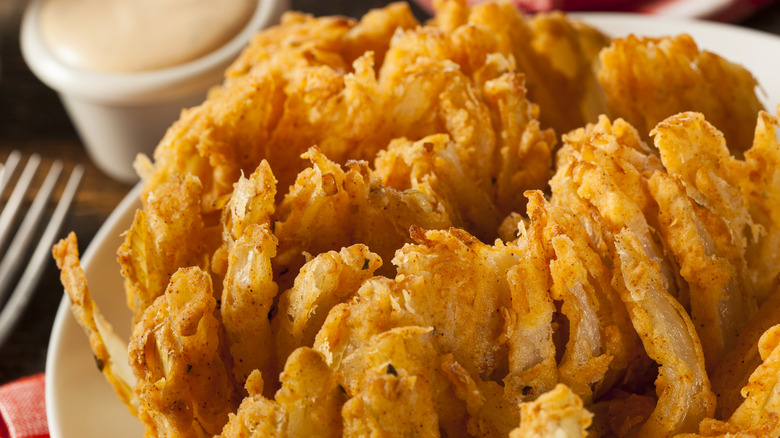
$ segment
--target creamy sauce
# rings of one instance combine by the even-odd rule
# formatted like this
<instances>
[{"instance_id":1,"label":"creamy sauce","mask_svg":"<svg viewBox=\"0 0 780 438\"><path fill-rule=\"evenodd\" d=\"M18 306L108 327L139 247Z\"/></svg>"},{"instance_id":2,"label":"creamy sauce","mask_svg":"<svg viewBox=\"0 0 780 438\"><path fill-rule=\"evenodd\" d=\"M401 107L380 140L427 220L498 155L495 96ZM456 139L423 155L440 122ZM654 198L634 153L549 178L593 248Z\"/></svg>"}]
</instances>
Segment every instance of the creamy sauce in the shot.
<instances>
[{"instance_id":1,"label":"creamy sauce","mask_svg":"<svg viewBox=\"0 0 780 438\"><path fill-rule=\"evenodd\" d=\"M44 0L40 12L40 27L42 36L46 44L61 61L72 66L89 70L112 72L133 72L153 70L178 65L198 58L220 47L241 31L248 22L257 5L257 0Z\"/></svg>"}]
</instances>

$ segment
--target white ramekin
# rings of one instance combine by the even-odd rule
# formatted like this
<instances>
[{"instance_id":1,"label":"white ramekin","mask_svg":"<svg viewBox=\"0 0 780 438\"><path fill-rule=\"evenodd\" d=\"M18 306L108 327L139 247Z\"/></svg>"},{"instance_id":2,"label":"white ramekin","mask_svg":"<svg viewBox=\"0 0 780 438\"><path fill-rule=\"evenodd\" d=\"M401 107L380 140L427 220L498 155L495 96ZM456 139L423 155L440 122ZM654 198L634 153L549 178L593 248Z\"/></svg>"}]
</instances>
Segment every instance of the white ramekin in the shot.
<instances>
[{"instance_id":1,"label":"white ramekin","mask_svg":"<svg viewBox=\"0 0 780 438\"><path fill-rule=\"evenodd\" d=\"M254 13L246 27L224 46L198 59L169 68L137 73L108 73L87 71L66 65L54 56L44 42L38 28L41 0L32 0L23 17L20 36L22 53L27 65L40 80L58 93L89 155L99 169L112 178L129 183L139 180L131 165L138 153L150 155L170 124L178 118L182 109L202 103L209 87L221 81L225 69L237 56L257 31L277 22L282 13L288 8L289 0L259 0Z\"/></svg>"}]
</instances>

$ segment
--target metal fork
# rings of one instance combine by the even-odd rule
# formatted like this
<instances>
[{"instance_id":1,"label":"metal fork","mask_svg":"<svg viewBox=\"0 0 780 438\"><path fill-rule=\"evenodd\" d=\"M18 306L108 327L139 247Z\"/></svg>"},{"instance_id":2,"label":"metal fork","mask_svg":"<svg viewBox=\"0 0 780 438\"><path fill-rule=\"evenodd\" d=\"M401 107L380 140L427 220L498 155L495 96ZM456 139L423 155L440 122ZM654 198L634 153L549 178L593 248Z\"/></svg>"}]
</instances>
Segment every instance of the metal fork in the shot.
<instances>
[{"instance_id":1,"label":"metal fork","mask_svg":"<svg viewBox=\"0 0 780 438\"><path fill-rule=\"evenodd\" d=\"M58 202L30 257L26 257L35 239L44 210L53 194L63 170L63 164L58 160L52 164L29 207L25 216L16 228L16 219L28 191L30 191L41 160L39 155L35 154L28 158L0 215L0 249L4 248L12 231L16 231L13 239L7 248L0 264L0 343L1 347L18 321L31 298L47 262L51 260L51 248L60 231L61 226L72 202L84 172L83 167L79 165L75 166L63 189ZM13 151L0 169L0 197L4 193L22 159L21 153ZM18 276L21 265L26 262L27 266L19 278ZM8 295L15 283L12 293Z\"/></svg>"}]
</instances>

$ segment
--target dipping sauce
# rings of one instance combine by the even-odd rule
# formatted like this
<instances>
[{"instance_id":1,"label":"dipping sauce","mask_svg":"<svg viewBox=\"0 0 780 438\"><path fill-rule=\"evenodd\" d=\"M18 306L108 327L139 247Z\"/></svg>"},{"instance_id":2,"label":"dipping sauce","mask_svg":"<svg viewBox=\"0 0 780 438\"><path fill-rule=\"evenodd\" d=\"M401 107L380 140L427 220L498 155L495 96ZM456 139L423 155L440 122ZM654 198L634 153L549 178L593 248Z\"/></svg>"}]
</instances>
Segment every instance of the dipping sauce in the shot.
<instances>
[{"instance_id":1,"label":"dipping sauce","mask_svg":"<svg viewBox=\"0 0 780 438\"><path fill-rule=\"evenodd\" d=\"M198 58L220 47L239 33L249 21L257 5L257 0L44 0L40 12L40 28L43 40L57 58L73 67L106 72L134 72L154 70L175 66Z\"/></svg>"}]
</instances>

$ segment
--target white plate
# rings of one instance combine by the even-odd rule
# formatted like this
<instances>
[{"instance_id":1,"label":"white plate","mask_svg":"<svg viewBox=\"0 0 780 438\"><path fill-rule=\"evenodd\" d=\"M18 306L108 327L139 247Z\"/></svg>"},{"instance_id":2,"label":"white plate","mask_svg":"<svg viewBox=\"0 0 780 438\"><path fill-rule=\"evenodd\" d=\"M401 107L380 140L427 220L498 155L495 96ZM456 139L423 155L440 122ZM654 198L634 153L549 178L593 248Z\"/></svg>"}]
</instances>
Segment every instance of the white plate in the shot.
<instances>
[{"instance_id":1,"label":"white plate","mask_svg":"<svg viewBox=\"0 0 780 438\"><path fill-rule=\"evenodd\" d=\"M64 296L58 311L50 341L46 367L46 401L51 438L102 438L109 435L113 438L137 438L144 435L140 424L119 400L94 363L86 336L70 313L68 299ZM621 36L632 32L640 35L657 36L686 32L692 35L700 46L746 66L752 71L767 92L764 101L772 113L780 101L780 57L775 56L780 50L780 37L727 25L679 19L621 14L578 14L584 19L613 36ZM82 260L93 297L107 318L122 337L129 337L130 314L125 305L125 295L115 252L122 241L120 234L129 228L134 212L139 207L137 186L111 215L93 239Z\"/></svg>"}]
</instances>

